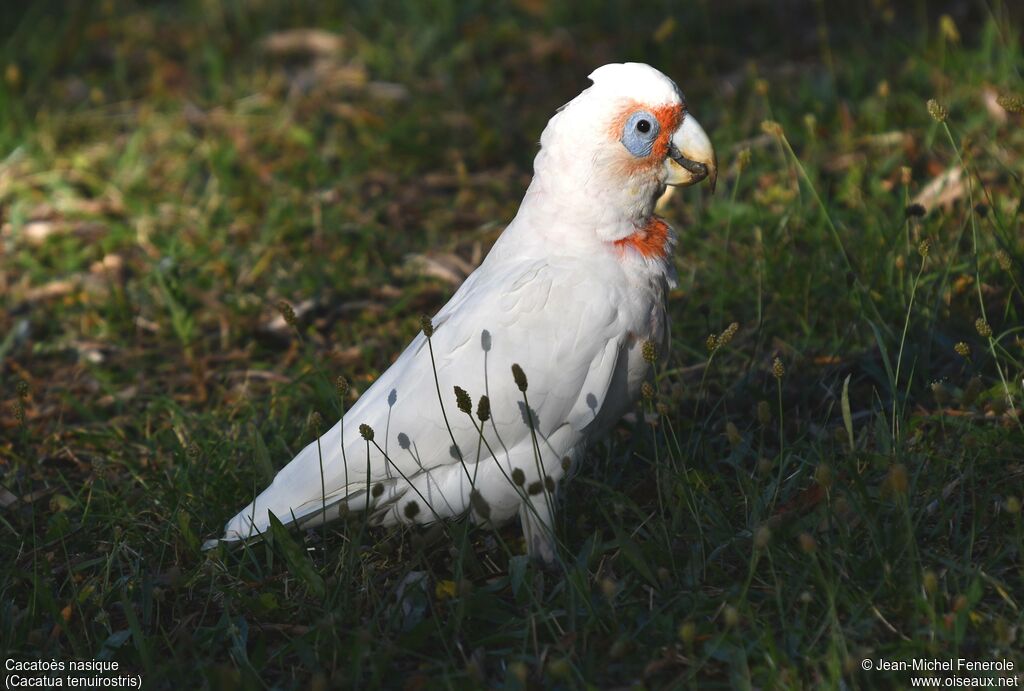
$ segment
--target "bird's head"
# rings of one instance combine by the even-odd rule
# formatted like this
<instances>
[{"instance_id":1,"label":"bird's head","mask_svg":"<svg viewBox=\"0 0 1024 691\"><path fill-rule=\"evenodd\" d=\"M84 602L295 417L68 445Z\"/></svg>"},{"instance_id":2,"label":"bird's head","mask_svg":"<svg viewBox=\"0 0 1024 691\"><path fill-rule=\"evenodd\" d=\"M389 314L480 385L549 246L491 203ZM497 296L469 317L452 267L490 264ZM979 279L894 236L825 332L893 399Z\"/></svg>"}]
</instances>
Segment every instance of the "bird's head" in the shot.
<instances>
[{"instance_id":1,"label":"bird's head","mask_svg":"<svg viewBox=\"0 0 1024 691\"><path fill-rule=\"evenodd\" d=\"M627 63L603 65L589 76L594 84L560 109L550 121L541 138L541 151L535 162L535 172L547 202L561 208L560 212L580 218L604 240L614 240L618 233L630 232L628 225L650 217L656 201L667 185L688 186L707 179L713 190L718 171L715 154L707 135L689 110L682 92L668 76L645 64Z\"/></svg>"}]
</instances>

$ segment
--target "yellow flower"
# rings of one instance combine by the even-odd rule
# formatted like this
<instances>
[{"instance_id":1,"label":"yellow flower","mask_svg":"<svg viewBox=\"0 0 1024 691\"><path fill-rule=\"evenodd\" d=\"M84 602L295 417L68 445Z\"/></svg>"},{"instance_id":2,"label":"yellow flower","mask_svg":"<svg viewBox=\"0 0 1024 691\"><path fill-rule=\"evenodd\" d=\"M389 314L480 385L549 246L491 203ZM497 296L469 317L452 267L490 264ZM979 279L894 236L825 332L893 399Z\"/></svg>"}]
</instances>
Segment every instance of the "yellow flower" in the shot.
<instances>
[{"instance_id":1,"label":"yellow flower","mask_svg":"<svg viewBox=\"0 0 1024 691\"><path fill-rule=\"evenodd\" d=\"M456 598L457 590L457 584L452 580L440 580L435 587L435 594L437 598L441 600Z\"/></svg>"}]
</instances>

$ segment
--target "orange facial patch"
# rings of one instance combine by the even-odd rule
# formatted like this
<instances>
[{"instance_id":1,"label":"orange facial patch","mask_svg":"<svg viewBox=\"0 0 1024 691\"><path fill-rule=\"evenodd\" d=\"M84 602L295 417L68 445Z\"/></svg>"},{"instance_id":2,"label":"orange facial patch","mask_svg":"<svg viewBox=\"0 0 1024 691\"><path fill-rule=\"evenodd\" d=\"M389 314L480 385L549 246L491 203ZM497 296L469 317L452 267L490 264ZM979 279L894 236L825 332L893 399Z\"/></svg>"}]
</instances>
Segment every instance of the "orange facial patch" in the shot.
<instances>
[{"instance_id":1,"label":"orange facial patch","mask_svg":"<svg viewBox=\"0 0 1024 691\"><path fill-rule=\"evenodd\" d=\"M652 114L659 122L660 130L649 155L643 158L637 158L630 162L630 172L635 172L663 162L667 155L671 137L675 132L685 115L685 105L677 104L670 104L652 108L637 101L632 100L627 102L613 120L609 132L610 136L615 140L619 139L627 121L633 113L639 110L643 110Z\"/></svg>"},{"instance_id":2,"label":"orange facial patch","mask_svg":"<svg viewBox=\"0 0 1024 691\"><path fill-rule=\"evenodd\" d=\"M667 253L668 248L669 226L665 221L656 216L652 216L643 227L639 228L632 234L614 242L615 247L624 252L627 248L631 248L646 258L657 258L664 257Z\"/></svg>"},{"instance_id":3,"label":"orange facial patch","mask_svg":"<svg viewBox=\"0 0 1024 691\"><path fill-rule=\"evenodd\" d=\"M682 121L685 112L682 105L667 105L656 108L651 111L659 121L661 128L659 135L649 156L661 162L667 156L670 139Z\"/></svg>"}]
</instances>

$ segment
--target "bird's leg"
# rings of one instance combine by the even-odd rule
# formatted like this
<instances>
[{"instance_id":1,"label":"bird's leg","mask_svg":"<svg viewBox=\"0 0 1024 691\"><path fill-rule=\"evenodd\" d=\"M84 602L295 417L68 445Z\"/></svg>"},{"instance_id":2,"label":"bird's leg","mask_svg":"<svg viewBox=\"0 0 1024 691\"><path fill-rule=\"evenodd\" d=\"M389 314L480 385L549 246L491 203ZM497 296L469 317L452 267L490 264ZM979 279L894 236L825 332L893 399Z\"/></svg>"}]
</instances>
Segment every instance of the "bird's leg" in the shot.
<instances>
[{"instance_id":1,"label":"bird's leg","mask_svg":"<svg viewBox=\"0 0 1024 691\"><path fill-rule=\"evenodd\" d=\"M553 503L554 497L545 490L537 494L525 497L520 508L520 515L523 533L526 541L528 554L532 557L540 560L549 566L556 562L556 554L553 523L554 513Z\"/></svg>"}]
</instances>

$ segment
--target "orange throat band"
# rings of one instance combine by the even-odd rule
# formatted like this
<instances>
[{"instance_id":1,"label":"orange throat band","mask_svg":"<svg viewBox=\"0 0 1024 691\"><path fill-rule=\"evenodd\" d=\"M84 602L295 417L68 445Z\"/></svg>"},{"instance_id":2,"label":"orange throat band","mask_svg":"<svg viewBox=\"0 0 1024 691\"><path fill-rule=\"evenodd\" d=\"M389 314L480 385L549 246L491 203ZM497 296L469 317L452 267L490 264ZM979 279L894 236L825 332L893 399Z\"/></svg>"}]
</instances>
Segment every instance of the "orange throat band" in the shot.
<instances>
[{"instance_id":1,"label":"orange throat band","mask_svg":"<svg viewBox=\"0 0 1024 691\"><path fill-rule=\"evenodd\" d=\"M664 258L668 252L669 226L664 220L656 216L652 216L643 226L637 229L632 234L618 240L613 243L621 252L625 252L627 248L635 251L645 258Z\"/></svg>"}]
</instances>

